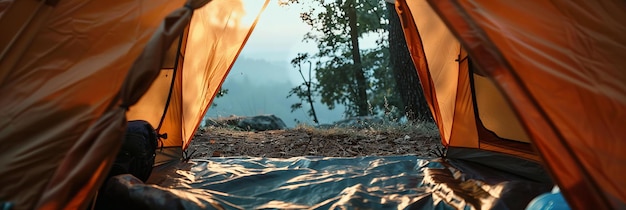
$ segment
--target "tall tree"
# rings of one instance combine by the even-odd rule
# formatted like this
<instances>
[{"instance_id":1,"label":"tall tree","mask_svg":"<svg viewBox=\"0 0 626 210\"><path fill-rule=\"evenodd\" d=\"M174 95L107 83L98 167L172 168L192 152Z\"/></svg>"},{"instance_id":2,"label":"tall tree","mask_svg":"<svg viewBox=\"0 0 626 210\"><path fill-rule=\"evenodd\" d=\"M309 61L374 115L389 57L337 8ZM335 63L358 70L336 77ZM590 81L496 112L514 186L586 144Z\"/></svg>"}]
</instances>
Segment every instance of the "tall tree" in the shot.
<instances>
[{"instance_id":1,"label":"tall tree","mask_svg":"<svg viewBox=\"0 0 626 210\"><path fill-rule=\"evenodd\" d=\"M289 3L298 3L310 5L310 10L301 14L301 19L313 29L305 35L304 41L317 43L318 52L311 55L309 59L315 60L315 76L317 80L315 91L319 93L322 102L330 108L334 108L336 104L346 105L346 115L351 116L360 116L377 113L384 105L379 104L380 98L392 98L396 97L387 90L396 84L390 83L388 78L375 78L376 75L386 75L380 72L390 71L385 60L388 59L386 15L384 3L378 0L348 0L326 1L321 0L301 2L297 0L290 0ZM364 36L377 37L377 46L372 49L362 49L361 42ZM378 61L365 59L383 59Z\"/></svg>"},{"instance_id":2,"label":"tall tree","mask_svg":"<svg viewBox=\"0 0 626 210\"><path fill-rule=\"evenodd\" d=\"M363 116L368 115L367 90L367 84L362 65L361 56L359 45L359 38L360 34L357 25L357 21L356 0L347 0L344 6L343 10L346 12L347 16L350 38L351 46L351 50L353 65L352 70L354 74L354 78L356 82L356 98L355 102L357 109L357 116Z\"/></svg>"},{"instance_id":3,"label":"tall tree","mask_svg":"<svg viewBox=\"0 0 626 210\"><path fill-rule=\"evenodd\" d=\"M432 121L432 116L429 108L424 96L419 78L407 46L406 41L400 21L399 17L395 9L395 5L388 2L386 3L389 20L389 37L390 61L399 94L403 104L403 111L408 120L413 121Z\"/></svg>"}]
</instances>

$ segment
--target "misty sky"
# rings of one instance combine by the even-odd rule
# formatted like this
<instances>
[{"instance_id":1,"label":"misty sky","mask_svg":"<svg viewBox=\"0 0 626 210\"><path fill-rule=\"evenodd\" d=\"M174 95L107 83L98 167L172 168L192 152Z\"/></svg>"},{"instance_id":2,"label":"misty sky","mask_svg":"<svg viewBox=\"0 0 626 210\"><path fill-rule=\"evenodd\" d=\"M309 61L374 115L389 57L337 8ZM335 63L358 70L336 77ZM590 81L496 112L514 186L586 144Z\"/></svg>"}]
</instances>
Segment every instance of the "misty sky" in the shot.
<instances>
[{"instance_id":1,"label":"misty sky","mask_svg":"<svg viewBox=\"0 0 626 210\"><path fill-rule=\"evenodd\" d=\"M294 119L307 123L312 123L312 118L308 117L306 113L308 106L291 114L290 105L298 101L298 98L286 98L290 89L303 82L297 70L291 66L290 61L300 52L312 52L316 50L315 45L310 43L302 43L302 37L310 29L306 24L302 23L299 17L299 9L280 7L273 0L261 17L256 27L223 85L224 88L229 90L228 94L213 101L218 105L209 109L206 117L226 117L231 115L244 116L250 116L262 114L274 114L281 118L290 128L296 125ZM343 107L338 107L334 110L329 110L324 106L318 103L315 107L321 124L334 122L343 118Z\"/></svg>"}]
</instances>

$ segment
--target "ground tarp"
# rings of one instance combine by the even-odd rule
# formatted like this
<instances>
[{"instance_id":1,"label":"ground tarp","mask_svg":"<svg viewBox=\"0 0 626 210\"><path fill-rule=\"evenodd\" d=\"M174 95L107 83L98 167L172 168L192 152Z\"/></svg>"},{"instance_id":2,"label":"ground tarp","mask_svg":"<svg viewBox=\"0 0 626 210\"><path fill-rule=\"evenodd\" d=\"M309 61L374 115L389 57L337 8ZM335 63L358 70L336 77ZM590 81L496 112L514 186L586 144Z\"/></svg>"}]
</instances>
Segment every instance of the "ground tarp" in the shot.
<instances>
[{"instance_id":1,"label":"ground tarp","mask_svg":"<svg viewBox=\"0 0 626 210\"><path fill-rule=\"evenodd\" d=\"M194 159L189 163L168 172L156 170L150 182L158 182L159 186L153 185L127 185L129 196L140 202L148 202L150 208L166 207L172 209L357 209L522 209L535 197L550 190L554 185L550 183L533 181L470 162L448 159L424 159L413 156L390 156L386 157L327 158L319 157L299 157L284 159L241 157Z\"/></svg>"}]
</instances>

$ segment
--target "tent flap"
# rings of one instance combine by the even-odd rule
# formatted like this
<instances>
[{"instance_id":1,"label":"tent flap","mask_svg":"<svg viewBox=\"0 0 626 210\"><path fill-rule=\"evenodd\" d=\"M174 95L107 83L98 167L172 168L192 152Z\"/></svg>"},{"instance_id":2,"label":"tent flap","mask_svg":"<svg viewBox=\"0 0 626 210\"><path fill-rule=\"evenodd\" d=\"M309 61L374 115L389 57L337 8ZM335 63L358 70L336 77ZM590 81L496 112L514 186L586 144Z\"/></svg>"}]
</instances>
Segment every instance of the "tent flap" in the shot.
<instances>
[{"instance_id":1,"label":"tent flap","mask_svg":"<svg viewBox=\"0 0 626 210\"><path fill-rule=\"evenodd\" d=\"M617 140L626 136L626 131L622 127L626 122L626 74L623 70L626 62L621 56L626 50L626 28L621 20L626 18L623 1L497 1L465 1L428 1L445 21L475 60L477 64L506 96L533 143L541 154L545 163L573 207L582 209L605 208L618 208L626 203L626 180L619 175L626 173L626 156L621 152L626 146L626 142Z\"/></svg>"}]
</instances>

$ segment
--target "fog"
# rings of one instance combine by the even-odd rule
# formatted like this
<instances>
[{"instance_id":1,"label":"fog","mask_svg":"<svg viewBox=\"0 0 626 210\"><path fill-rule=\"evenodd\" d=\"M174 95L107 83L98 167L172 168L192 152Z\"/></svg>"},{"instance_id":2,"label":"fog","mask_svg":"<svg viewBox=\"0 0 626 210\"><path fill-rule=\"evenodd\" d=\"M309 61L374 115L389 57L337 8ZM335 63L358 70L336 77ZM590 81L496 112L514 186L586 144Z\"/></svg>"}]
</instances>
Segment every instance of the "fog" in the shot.
<instances>
[{"instance_id":1,"label":"fog","mask_svg":"<svg viewBox=\"0 0 626 210\"><path fill-rule=\"evenodd\" d=\"M276 1L272 1L260 18L254 30L226 79L222 87L228 90L228 94L220 98L216 98L214 102L218 106L212 106L205 117L227 117L231 115L244 116L250 116L264 114L274 114L282 119L290 127L294 127L297 121L304 123L312 124L314 120L305 113L310 109L308 103L303 103L303 108L291 113L291 105L300 101L297 97L286 98L290 90L303 82L301 77L297 70L291 66L290 62L298 53L307 52L313 55L317 49L313 43L307 43L302 41L303 36L310 28L300 20L299 14L303 9L294 7L279 7ZM319 102L314 105L317 113L320 124L331 123L343 118L344 106L337 105L335 110L330 110Z\"/></svg>"},{"instance_id":2,"label":"fog","mask_svg":"<svg viewBox=\"0 0 626 210\"><path fill-rule=\"evenodd\" d=\"M212 106L207 113L206 117L227 117L232 115L241 116L251 116L263 114L274 114L280 118L290 127L297 125L296 121L309 124L313 124L313 119L306 114L309 107L308 103L303 103L303 108L291 113L291 105L300 101L298 97L287 98L289 91L302 81L293 80L288 76L291 70L297 74L297 69L289 69L287 64L282 63L244 57L240 57L236 62L231 70L222 87L228 90L228 94L214 100L215 106ZM315 108L321 124L331 123L339 120L343 118L344 106L339 106L333 110L329 110L326 106L320 103L318 98Z\"/></svg>"}]
</instances>

